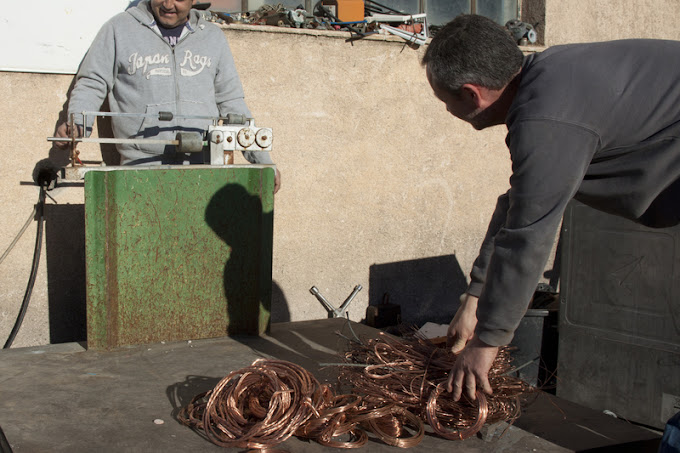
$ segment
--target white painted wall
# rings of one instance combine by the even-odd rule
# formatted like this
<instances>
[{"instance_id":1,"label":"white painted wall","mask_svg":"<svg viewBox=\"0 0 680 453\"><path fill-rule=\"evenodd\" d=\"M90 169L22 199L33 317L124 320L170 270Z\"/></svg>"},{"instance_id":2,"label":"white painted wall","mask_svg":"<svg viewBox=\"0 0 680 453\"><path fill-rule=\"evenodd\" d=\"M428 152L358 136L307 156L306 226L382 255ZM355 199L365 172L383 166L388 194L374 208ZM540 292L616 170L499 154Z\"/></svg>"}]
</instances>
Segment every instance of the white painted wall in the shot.
<instances>
[{"instance_id":1,"label":"white painted wall","mask_svg":"<svg viewBox=\"0 0 680 453\"><path fill-rule=\"evenodd\" d=\"M0 70L6 71L75 74L79 64L96 34L104 22L117 13L124 11L131 2L127 0L108 0L104 1L82 0L32 0L28 8L4 8L0 15L0 40L3 44L3 50L0 54ZM18 42L22 45L11 45Z\"/></svg>"}]
</instances>

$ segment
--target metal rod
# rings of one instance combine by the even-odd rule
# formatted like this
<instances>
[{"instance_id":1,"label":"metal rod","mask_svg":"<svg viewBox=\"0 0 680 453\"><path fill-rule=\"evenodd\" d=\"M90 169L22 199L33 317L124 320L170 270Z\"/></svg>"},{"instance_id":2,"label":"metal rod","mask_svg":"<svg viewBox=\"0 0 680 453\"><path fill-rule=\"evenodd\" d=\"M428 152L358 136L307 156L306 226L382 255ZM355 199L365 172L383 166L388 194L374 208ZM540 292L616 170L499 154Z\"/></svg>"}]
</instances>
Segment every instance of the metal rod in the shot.
<instances>
[{"instance_id":1,"label":"metal rod","mask_svg":"<svg viewBox=\"0 0 680 453\"><path fill-rule=\"evenodd\" d=\"M366 0L366 4L367 3L373 4L386 10L394 12L400 14L404 14L404 12L389 7L379 3L375 1L370 0Z\"/></svg>"},{"instance_id":2,"label":"metal rod","mask_svg":"<svg viewBox=\"0 0 680 453\"><path fill-rule=\"evenodd\" d=\"M360 284L356 285L353 291L343 303L340 308L339 310L342 314L354 298L362 288L363 287Z\"/></svg>"},{"instance_id":3,"label":"metal rod","mask_svg":"<svg viewBox=\"0 0 680 453\"><path fill-rule=\"evenodd\" d=\"M310 289L310 293L314 295L325 307L329 312L330 313L334 313L335 311L334 307L321 295L318 289L314 286L313 285Z\"/></svg>"},{"instance_id":4,"label":"metal rod","mask_svg":"<svg viewBox=\"0 0 680 453\"><path fill-rule=\"evenodd\" d=\"M202 115L176 115L170 112L164 111L160 111L157 113L134 113L112 112L86 111L82 112L84 118L90 115L104 117L133 117L142 118L151 117L159 119L159 121L170 121L174 119L204 119L216 121L229 121L233 124L246 124L248 120L245 115L237 114L228 114L227 116L221 117Z\"/></svg>"},{"instance_id":5,"label":"metal rod","mask_svg":"<svg viewBox=\"0 0 680 453\"><path fill-rule=\"evenodd\" d=\"M351 302L362 288L360 284L355 287L353 291L338 309L334 308L320 293L318 289L314 286L310 289L310 293L314 295L324 306L327 310L330 316L335 318L339 317L343 317L348 307Z\"/></svg>"},{"instance_id":6,"label":"metal rod","mask_svg":"<svg viewBox=\"0 0 680 453\"><path fill-rule=\"evenodd\" d=\"M77 134L74 128L76 127L75 124L74 114L71 114L69 121L70 135L71 133L70 156L71 166L75 167L76 157L76 143L75 138Z\"/></svg>"},{"instance_id":7,"label":"metal rod","mask_svg":"<svg viewBox=\"0 0 680 453\"><path fill-rule=\"evenodd\" d=\"M158 117L161 112L153 114L149 113L134 113L112 112L90 111L84 111L81 115L91 115L105 117Z\"/></svg>"},{"instance_id":8,"label":"metal rod","mask_svg":"<svg viewBox=\"0 0 680 453\"><path fill-rule=\"evenodd\" d=\"M127 139L105 138L74 138L73 141L77 142L111 144L155 144L180 145L178 140L145 139ZM53 142L59 142L68 141L61 137L48 137L47 140ZM203 142L204 147L208 142Z\"/></svg>"},{"instance_id":9,"label":"metal rod","mask_svg":"<svg viewBox=\"0 0 680 453\"><path fill-rule=\"evenodd\" d=\"M398 28L382 24L381 23L380 28L385 30L410 42L420 45L424 45L427 41L427 35L423 36L415 33L408 32Z\"/></svg>"}]
</instances>

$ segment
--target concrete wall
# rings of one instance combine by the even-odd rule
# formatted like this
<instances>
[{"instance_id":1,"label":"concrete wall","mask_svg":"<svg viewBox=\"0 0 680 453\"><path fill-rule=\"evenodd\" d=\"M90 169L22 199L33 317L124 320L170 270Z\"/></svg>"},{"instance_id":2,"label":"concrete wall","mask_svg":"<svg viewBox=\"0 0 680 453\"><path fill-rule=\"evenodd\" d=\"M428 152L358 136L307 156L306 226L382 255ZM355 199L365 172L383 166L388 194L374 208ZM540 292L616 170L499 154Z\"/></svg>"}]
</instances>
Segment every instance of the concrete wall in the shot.
<instances>
[{"instance_id":1,"label":"concrete wall","mask_svg":"<svg viewBox=\"0 0 680 453\"><path fill-rule=\"evenodd\" d=\"M391 302L402 304L406 320L431 319L446 323L454 313L456 299L465 286L465 277L474 259L497 195L506 188L509 166L502 128L476 134L469 125L454 120L431 92L419 62L423 49L410 49L398 38L346 43L346 33L289 33L276 29L230 27L225 29L242 78L247 101L258 124L274 128L274 159L282 174L283 186L276 198L273 276L275 283L274 320L320 319L327 313L309 291L314 284L332 304L339 305L358 283L364 287L350 307L350 319L363 320L369 300L379 302L387 291ZM39 193L30 176L36 162L49 154L50 147L45 138L51 135L71 80L69 76L11 73L0 73L0 87L12 95L2 107L2 196L6 214L1 220L0 250L5 250L28 217ZM46 221L48 251L43 254L30 308L14 346L45 343L55 339L55 320L64 319L63 310L83 312L82 264L67 264L68 255L82 256L77 239L70 237L77 230L83 188L73 184L52 191L51 212ZM35 233L35 221L0 267L0 338L6 339L17 314L30 270ZM98 148L82 146L82 160L99 160ZM64 269L74 266L74 280ZM68 339L68 333L60 332L56 337Z\"/></svg>"},{"instance_id":2,"label":"concrete wall","mask_svg":"<svg viewBox=\"0 0 680 453\"><path fill-rule=\"evenodd\" d=\"M364 39L351 44L344 41L348 34L236 26L225 27L241 75L249 105L259 125L274 127L274 159L282 173L283 187L276 197L273 272L275 284L273 317L275 321L325 318L327 313L308 290L314 284L327 299L338 306L358 283L364 287L350 307L351 320L364 320L368 304L378 304L387 292L391 302L400 304L406 322L450 321L498 195L506 191L510 167L502 127L480 132L450 116L432 94L419 63L423 50L409 48L399 39ZM4 212L0 219L0 253L9 247L30 215L39 194L31 175L36 162L48 156L63 165L65 157L51 149L45 137L51 136L71 82L72 76L0 72L0 88L5 95L0 108L0 197ZM46 210L45 243L30 306L14 347L81 339L84 310L84 276L82 234L82 185L66 184L50 192ZM623 2L605 1L568 3L546 0L546 42L551 44L625 37L679 37L672 20L678 13L671 2ZM0 265L0 340L5 341L17 316L31 268L36 229L34 220ZM98 147L81 146L83 161L101 160Z\"/></svg>"},{"instance_id":3,"label":"concrete wall","mask_svg":"<svg viewBox=\"0 0 680 453\"><path fill-rule=\"evenodd\" d=\"M545 0L546 46L579 42L590 42L631 38L680 39L680 30L677 25L680 20L680 9L676 0L581 0L575 1ZM523 0L531 2L537 0Z\"/></svg>"}]
</instances>

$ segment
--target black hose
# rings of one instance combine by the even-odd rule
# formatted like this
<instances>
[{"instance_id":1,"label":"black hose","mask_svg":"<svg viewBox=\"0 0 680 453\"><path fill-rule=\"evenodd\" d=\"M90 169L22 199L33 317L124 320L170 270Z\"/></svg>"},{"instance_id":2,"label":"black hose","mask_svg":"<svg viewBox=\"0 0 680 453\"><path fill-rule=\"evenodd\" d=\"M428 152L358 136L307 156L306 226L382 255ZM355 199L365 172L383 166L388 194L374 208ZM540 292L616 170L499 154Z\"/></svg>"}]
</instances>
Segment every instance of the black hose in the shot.
<instances>
[{"instance_id":1,"label":"black hose","mask_svg":"<svg viewBox=\"0 0 680 453\"><path fill-rule=\"evenodd\" d=\"M32 291L36 278L40 259L43 231L44 209L44 205L46 194L46 187L41 186L38 202L36 206L36 213L38 224L31 272L21 307L14 326L3 348L4 349L10 348L21 326L28 307Z\"/></svg>"}]
</instances>

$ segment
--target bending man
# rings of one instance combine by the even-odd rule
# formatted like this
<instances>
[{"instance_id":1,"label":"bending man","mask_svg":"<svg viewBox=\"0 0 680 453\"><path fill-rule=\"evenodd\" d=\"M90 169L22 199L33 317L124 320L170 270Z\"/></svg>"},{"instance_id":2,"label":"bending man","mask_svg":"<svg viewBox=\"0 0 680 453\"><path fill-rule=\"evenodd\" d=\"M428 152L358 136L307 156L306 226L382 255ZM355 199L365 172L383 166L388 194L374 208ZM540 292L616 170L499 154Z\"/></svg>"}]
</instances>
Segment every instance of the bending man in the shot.
<instances>
[{"instance_id":1,"label":"bending man","mask_svg":"<svg viewBox=\"0 0 680 453\"><path fill-rule=\"evenodd\" d=\"M467 15L456 18L437 33L422 58L431 88L452 115L471 124L477 130L505 124L508 130L506 141L513 165L509 191L500 196L478 256L471 271L471 281L459 309L449 327L449 343L455 353L462 349L447 382L455 401L464 393L473 400L477 389L492 393L487 376L499 347L509 343L526 310L546 264L567 203L574 198L594 208L651 227L668 227L680 223L680 90L680 42L657 40L631 40L558 46L525 57L504 28L483 16Z\"/></svg>"}]
</instances>

